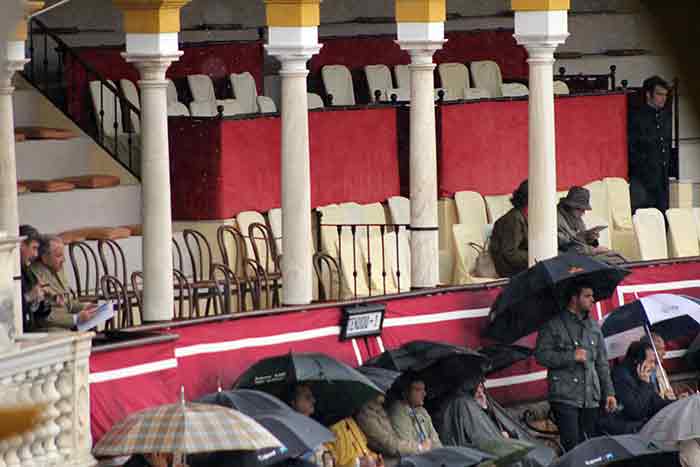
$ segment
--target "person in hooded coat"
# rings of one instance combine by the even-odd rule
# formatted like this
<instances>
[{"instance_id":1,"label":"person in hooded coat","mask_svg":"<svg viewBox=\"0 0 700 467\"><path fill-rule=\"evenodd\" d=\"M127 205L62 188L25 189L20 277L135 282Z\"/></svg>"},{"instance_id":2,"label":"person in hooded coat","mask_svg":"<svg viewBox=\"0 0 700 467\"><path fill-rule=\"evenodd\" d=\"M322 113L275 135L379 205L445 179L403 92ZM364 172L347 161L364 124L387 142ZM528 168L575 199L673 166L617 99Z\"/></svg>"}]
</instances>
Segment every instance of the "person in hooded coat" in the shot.
<instances>
[{"instance_id":1,"label":"person in hooded coat","mask_svg":"<svg viewBox=\"0 0 700 467\"><path fill-rule=\"evenodd\" d=\"M554 451L539 442L523 427L509 415L507 411L488 395L484 387L483 381L471 381L466 383L442 403L434 416L439 434L443 444L472 447L483 450L486 445L498 440L515 439L533 444L537 447L527 455L518 465L525 467L534 467L547 466L555 459L556 455Z\"/></svg>"}]
</instances>

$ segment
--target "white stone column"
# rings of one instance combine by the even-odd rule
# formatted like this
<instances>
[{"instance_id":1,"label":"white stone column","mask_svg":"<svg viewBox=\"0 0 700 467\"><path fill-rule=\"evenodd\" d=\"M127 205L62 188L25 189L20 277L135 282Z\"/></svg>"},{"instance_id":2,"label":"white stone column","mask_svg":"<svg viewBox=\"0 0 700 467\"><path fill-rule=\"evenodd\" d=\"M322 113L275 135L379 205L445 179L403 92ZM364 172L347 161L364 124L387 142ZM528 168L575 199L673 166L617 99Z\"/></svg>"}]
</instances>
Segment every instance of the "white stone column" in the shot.
<instances>
[{"instance_id":1,"label":"white stone column","mask_svg":"<svg viewBox=\"0 0 700 467\"><path fill-rule=\"evenodd\" d=\"M170 64L182 54L178 49L178 33L165 33L161 34L127 34L127 51L123 56L138 69L140 74L141 130L141 167L143 234L143 320L151 322L172 320L174 303L173 292L172 227L167 102L167 84L165 73Z\"/></svg>"},{"instance_id":2,"label":"white stone column","mask_svg":"<svg viewBox=\"0 0 700 467\"><path fill-rule=\"evenodd\" d=\"M283 251L281 268L283 280L282 301L283 305L302 305L311 303L313 299L313 271L311 241L311 190L307 91L306 78L308 74L306 63L321 47L317 42L317 27L269 27L269 42L266 47L269 54L277 57L282 64L280 72L281 82L281 124L282 128L281 149L281 196L283 244Z\"/></svg>"},{"instance_id":3,"label":"white stone column","mask_svg":"<svg viewBox=\"0 0 700 467\"><path fill-rule=\"evenodd\" d=\"M434 70L433 55L444 43L444 22L432 23L398 23L398 42L402 49L408 50L412 60L409 66L411 81L410 128L410 188L411 210L411 284L413 288L427 288L437 286L439 281L439 240L437 190L437 161L434 86Z\"/></svg>"},{"instance_id":4,"label":"white stone column","mask_svg":"<svg viewBox=\"0 0 700 467\"><path fill-rule=\"evenodd\" d=\"M25 57L25 41L4 41L0 46L0 231L4 231L10 236L18 235L19 226L14 128L13 103L13 92L12 79L15 72L21 70L28 61ZM14 332L18 334L22 334L21 287L21 281L15 280L15 296L14 309L15 313ZM13 278L20 276L20 263L19 250L14 248L11 273Z\"/></svg>"},{"instance_id":5,"label":"white stone column","mask_svg":"<svg viewBox=\"0 0 700 467\"><path fill-rule=\"evenodd\" d=\"M557 233L556 158L553 77L554 50L568 38L567 10L557 11L515 11L515 39L528 50L529 78L529 173L528 205L532 208L528 210L528 238L529 264L556 256L558 252Z\"/></svg>"}]
</instances>

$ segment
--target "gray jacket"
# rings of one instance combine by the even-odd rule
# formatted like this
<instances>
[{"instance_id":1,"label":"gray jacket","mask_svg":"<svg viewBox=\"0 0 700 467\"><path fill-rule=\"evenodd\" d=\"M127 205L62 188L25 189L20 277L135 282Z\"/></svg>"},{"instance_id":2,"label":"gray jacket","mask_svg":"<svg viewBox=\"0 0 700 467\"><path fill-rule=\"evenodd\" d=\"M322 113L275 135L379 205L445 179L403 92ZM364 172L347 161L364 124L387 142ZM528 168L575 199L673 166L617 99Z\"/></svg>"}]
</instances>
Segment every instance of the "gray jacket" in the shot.
<instances>
[{"instance_id":1,"label":"gray jacket","mask_svg":"<svg viewBox=\"0 0 700 467\"><path fill-rule=\"evenodd\" d=\"M593 255L593 246L585 241L581 235L586 229L585 225L582 219L577 218L570 209L560 202L557 208L558 222L558 248L560 252L565 253L571 252L589 256Z\"/></svg>"},{"instance_id":2,"label":"gray jacket","mask_svg":"<svg viewBox=\"0 0 700 467\"><path fill-rule=\"evenodd\" d=\"M562 403L581 408L592 408L599 407L604 399L615 394L611 378L604 338L598 325L588 317L581 319L570 311L564 310L548 322L540 329L537 339L535 354L537 361L548 370L549 401ZM585 363L575 362L575 351L577 347L585 348L587 356Z\"/></svg>"}]
</instances>

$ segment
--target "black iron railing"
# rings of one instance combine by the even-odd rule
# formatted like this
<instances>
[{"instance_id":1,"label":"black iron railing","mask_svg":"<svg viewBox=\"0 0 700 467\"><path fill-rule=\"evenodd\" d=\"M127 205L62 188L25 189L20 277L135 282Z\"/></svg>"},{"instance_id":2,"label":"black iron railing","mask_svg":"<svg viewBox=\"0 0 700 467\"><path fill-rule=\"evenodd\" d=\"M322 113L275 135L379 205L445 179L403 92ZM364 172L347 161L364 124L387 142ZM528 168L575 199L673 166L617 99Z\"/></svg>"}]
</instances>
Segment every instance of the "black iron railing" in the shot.
<instances>
[{"instance_id":1,"label":"black iron railing","mask_svg":"<svg viewBox=\"0 0 700 467\"><path fill-rule=\"evenodd\" d=\"M108 80L80 57L78 53L38 19L31 18L28 43L30 61L23 72L23 77L86 133L92 137L112 158L139 179L140 172L140 136L138 130L140 119L140 110L128 100L117 84ZM65 74L68 68L73 73L83 75L86 79L82 81L75 80ZM92 113L86 117L84 113L87 108L93 108Z\"/></svg>"}]
</instances>

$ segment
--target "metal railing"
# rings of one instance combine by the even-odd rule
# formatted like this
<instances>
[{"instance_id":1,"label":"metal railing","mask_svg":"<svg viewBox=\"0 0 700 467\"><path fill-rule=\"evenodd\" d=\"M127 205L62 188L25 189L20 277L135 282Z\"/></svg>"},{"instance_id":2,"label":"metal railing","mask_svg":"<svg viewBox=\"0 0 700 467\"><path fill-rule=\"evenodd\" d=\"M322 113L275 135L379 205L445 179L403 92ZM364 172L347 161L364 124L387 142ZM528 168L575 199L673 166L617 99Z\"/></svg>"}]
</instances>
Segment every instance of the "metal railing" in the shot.
<instances>
[{"instance_id":1,"label":"metal railing","mask_svg":"<svg viewBox=\"0 0 700 467\"><path fill-rule=\"evenodd\" d=\"M138 178L140 173L140 138L138 132L140 121L140 110L130 101L116 84L108 80L80 57L78 53L42 22L33 17L30 21L28 44L30 61L23 72L23 77L86 133L92 137L113 159ZM66 76L66 69L72 74L84 75L86 79L80 84L70 76ZM89 98L93 98L92 117L84 114Z\"/></svg>"}]
</instances>

